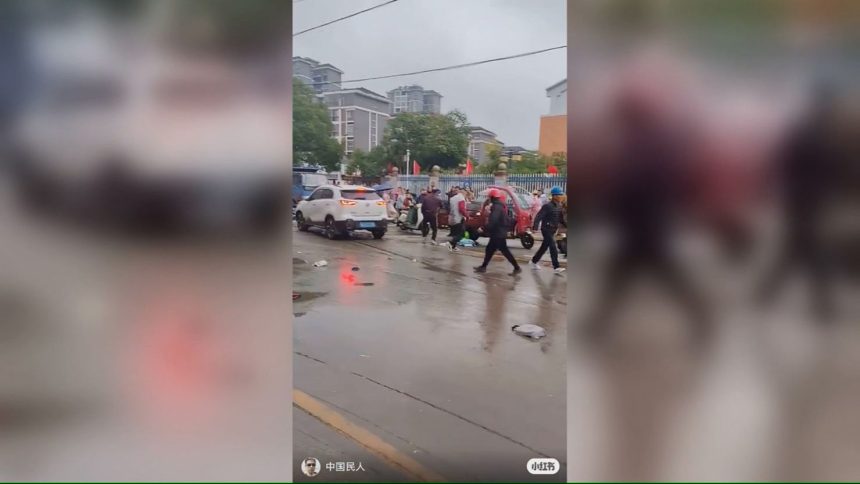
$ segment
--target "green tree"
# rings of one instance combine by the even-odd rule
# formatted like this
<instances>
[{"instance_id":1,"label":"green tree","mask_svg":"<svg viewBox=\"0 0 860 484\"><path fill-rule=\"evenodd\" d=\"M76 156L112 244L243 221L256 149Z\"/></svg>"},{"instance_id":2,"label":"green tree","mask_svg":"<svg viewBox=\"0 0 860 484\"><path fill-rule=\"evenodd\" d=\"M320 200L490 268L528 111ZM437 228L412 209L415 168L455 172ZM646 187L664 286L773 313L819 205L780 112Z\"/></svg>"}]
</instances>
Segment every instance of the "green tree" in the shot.
<instances>
[{"instance_id":1,"label":"green tree","mask_svg":"<svg viewBox=\"0 0 860 484\"><path fill-rule=\"evenodd\" d=\"M434 165L438 165L442 168L455 168L465 160L469 141L469 130L466 115L458 111L453 111L444 115L409 113L399 114L387 124L383 143L392 159L402 160L408 149L413 160L417 160L423 169L427 170Z\"/></svg>"},{"instance_id":2,"label":"green tree","mask_svg":"<svg viewBox=\"0 0 860 484\"><path fill-rule=\"evenodd\" d=\"M487 149L487 160L483 162L475 167L475 172L479 174L492 174L496 172L499 165L502 161L501 160L500 148L496 146L489 146Z\"/></svg>"},{"instance_id":3,"label":"green tree","mask_svg":"<svg viewBox=\"0 0 860 484\"><path fill-rule=\"evenodd\" d=\"M385 174L390 158L384 146L380 145L375 147L369 152L357 150L353 153L352 158L346 167L346 173L352 175L359 172L364 176L375 176Z\"/></svg>"},{"instance_id":4,"label":"green tree","mask_svg":"<svg viewBox=\"0 0 860 484\"><path fill-rule=\"evenodd\" d=\"M550 157L533 153L523 153L520 160L503 160L500 154L500 150L493 146L488 152L488 160L481 164L476 169L477 173L486 174L494 174L500 163L505 162L509 173L526 174L536 174L547 173L550 165L555 165L560 174L566 174L566 158L564 153L557 153Z\"/></svg>"},{"instance_id":5,"label":"green tree","mask_svg":"<svg viewBox=\"0 0 860 484\"><path fill-rule=\"evenodd\" d=\"M331 137L332 125L327 108L316 100L313 90L300 81L293 78L293 151L295 164L318 164L330 171L338 170L343 151L341 144Z\"/></svg>"}]
</instances>

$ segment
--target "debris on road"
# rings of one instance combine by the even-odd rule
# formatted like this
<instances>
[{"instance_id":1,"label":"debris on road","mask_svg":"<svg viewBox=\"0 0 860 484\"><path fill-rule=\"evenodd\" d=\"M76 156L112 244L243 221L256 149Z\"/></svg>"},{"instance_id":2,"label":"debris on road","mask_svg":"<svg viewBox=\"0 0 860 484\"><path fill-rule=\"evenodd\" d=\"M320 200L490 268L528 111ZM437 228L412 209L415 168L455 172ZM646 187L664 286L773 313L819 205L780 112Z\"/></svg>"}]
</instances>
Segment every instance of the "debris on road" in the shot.
<instances>
[{"instance_id":1,"label":"debris on road","mask_svg":"<svg viewBox=\"0 0 860 484\"><path fill-rule=\"evenodd\" d=\"M292 294L292 300L296 300L300 298L301 296L301 294L294 292Z\"/></svg>"},{"instance_id":2,"label":"debris on road","mask_svg":"<svg viewBox=\"0 0 860 484\"><path fill-rule=\"evenodd\" d=\"M359 355L360 357L369 358L369 355L362 354Z\"/></svg>"},{"instance_id":3,"label":"debris on road","mask_svg":"<svg viewBox=\"0 0 860 484\"><path fill-rule=\"evenodd\" d=\"M350 270L354 271L358 271L361 269L357 266L355 266Z\"/></svg>"},{"instance_id":4,"label":"debris on road","mask_svg":"<svg viewBox=\"0 0 860 484\"><path fill-rule=\"evenodd\" d=\"M325 260L321 260L316 262L312 265L315 267L326 267L328 264L329 263Z\"/></svg>"},{"instance_id":5,"label":"debris on road","mask_svg":"<svg viewBox=\"0 0 860 484\"><path fill-rule=\"evenodd\" d=\"M532 339L539 339L546 336L546 332L544 328L534 324L525 324L521 325L514 325L511 329L517 334L521 336L528 337Z\"/></svg>"},{"instance_id":6,"label":"debris on road","mask_svg":"<svg viewBox=\"0 0 860 484\"><path fill-rule=\"evenodd\" d=\"M376 284L371 282L359 283L358 282L354 284L357 286L373 286Z\"/></svg>"}]
</instances>

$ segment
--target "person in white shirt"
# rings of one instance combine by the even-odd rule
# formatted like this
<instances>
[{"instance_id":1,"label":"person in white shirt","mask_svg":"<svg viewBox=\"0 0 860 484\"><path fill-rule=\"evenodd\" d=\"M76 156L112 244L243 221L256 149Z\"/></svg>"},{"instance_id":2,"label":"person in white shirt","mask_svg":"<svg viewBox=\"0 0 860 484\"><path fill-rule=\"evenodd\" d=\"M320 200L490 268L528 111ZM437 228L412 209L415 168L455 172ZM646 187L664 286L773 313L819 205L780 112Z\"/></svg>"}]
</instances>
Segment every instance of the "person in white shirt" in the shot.
<instances>
[{"instance_id":1,"label":"person in white shirt","mask_svg":"<svg viewBox=\"0 0 860 484\"><path fill-rule=\"evenodd\" d=\"M533 219L540 210L542 206L540 201L539 192L538 190L534 190L532 193L530 212Z\"/></svg>"},{"instance_id":2,"label":"person in white shirt","mask_svg":"<svg viewBox=\"0 0 860 484\"><path fill-rule=\"evenodd\" d=\"M449 242L449 251L459 251L458 244L463 237L465 232L465 222L468 215L466 207L466 199L463 191L459 187L455 187L448 193L450 206L449 215L449 222L451 239Z\"/></svg>"},{"instance_id":3,"label":"person in white shirt","mask_svg":"<svg viewBox=\"0 0 860 484\"><path fill-rule=\"evenodd\" d=\"M549 202L549 200L546 194L545 194L541 189L539 198L541 207Z\"/></svg>"}]
</instances>

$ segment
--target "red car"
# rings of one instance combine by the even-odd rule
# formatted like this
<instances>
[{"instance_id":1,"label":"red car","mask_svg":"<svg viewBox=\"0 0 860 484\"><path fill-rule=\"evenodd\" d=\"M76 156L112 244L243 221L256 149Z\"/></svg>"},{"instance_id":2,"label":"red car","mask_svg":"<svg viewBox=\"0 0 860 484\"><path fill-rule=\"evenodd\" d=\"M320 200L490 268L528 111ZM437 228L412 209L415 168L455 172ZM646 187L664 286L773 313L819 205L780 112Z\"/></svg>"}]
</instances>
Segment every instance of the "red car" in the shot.
<instances>
[{"instance_id":1,"label":"red car","mask_svg":"<svg viewBox=\"0 0 860 484\"><path fill-rule=\"evenodd\" d=\"M487 198L487 194L490 189L496 189L504 192L508 210L509 220L513 221L508 231L508 238L519 238L524 249L531 249L535 243L531 230L533 221L531 213L531 198L529 194L523 193L510 186L491 186L479 193L474 200L467 205L469 217L466 223L466 228L472 241L480 237L479 228L485 233L488 211L483 208Z\"/></svg>"}]
</instances>

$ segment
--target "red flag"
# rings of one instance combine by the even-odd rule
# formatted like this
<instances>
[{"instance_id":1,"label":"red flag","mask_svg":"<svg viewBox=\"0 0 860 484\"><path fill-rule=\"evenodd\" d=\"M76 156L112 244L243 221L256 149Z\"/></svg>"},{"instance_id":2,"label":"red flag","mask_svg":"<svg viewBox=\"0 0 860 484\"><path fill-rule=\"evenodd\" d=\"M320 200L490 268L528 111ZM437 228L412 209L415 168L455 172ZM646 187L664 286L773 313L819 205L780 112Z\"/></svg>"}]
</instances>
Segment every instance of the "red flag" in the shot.
<instances>
[{"instance_id":1,"label":"red flag","mask_svg":"<svg viewBox=\"0 0 860 484\"><path fill-rule=\"evenodd\" d=\"M554 165L550 165L548 168L548 173L551 174L558 174L558 170Z\"/></svg>"},{"instance_id":2,"label":"red flag","mask_svg":"<svg viewBox=\"0 0 860 484\"><path fill-rule=\"evenodd\" d=\"M420 170L421 168L417 161L413 160L413 173L411 174L416 174L414 175L420 174Z\"/></svg>"},{"instance_id":3,"label":"red flag","mask_svg":"<svg viewBox=\"0 0 860 484\"><path fill-rule=\"evenodd\" d=\"M473 171L473 163L472 165L471 159L467 159L466 167L465 170L465 174L467 175L471 175Z\"/></svg>"}]
</instances>

